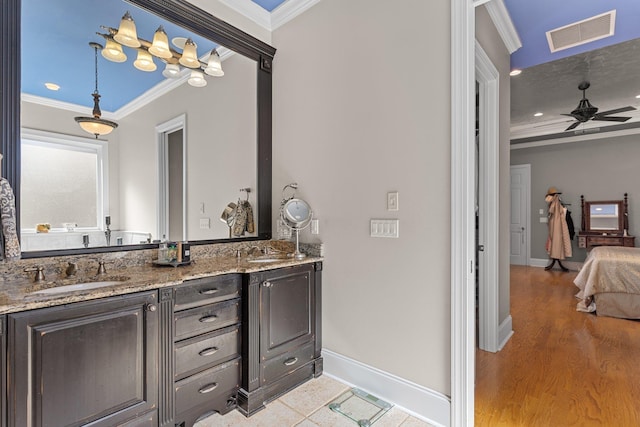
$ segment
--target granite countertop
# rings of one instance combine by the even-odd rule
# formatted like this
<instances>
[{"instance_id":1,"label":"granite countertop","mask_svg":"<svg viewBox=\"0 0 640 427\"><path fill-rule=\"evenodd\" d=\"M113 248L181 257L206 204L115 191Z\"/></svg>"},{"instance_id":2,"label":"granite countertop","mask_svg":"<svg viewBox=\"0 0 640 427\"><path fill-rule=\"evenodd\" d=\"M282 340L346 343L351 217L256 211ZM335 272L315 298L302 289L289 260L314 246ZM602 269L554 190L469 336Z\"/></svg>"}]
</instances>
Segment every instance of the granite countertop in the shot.
<instances>
[{"instance_id":1,"label":"granite countertop","mask_svg":"<svg viewBox=\"0 0 640 427\"><path fill-rule=\"evenodd\" d=\"M178 285L188 280L232 273L249 273L322 261L323 257L307 257L302 260L296 260L292 258L285 258L269 262L249 262L250 258L239 258L226 256L194 259L191 264L175 267L154 265L150 263L118 270L110 270L107 264L107 274L101 275L51 278L41 282L25 279L19 279L6 282L0 290L0 314L4 314L83 301L156 289ZM35 293L45 289L90 282L108 282L118 283L96 288L47 294Z\"/></svg>"}]
</instances>

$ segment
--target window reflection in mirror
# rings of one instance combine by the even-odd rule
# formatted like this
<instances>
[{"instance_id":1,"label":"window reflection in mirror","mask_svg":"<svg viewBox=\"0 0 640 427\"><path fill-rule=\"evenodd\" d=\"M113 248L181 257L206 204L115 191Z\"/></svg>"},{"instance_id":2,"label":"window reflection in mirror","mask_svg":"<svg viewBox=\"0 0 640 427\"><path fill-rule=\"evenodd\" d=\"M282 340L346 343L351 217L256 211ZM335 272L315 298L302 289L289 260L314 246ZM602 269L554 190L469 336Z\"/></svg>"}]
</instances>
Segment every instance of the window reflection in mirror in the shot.
<instances>
[{"instance_id":1,"label":"window reflection in mirror","mask_svg":"<svg viewBox=\"0 0 640 427\"><path fill-rule=\"evenodd\" d=\"M617 230L619 223L619 210L618 212L619 204L590 204L590 228L593 230Z\"/></svg>"},{"instance_id":2,"label":"window reflection in mirror","mask_svg":"<svg viewBox=\"0 0 640 427\"><path fill-rule=\"evenodd\" d=\"M159 190L159 135L155 127L184 114L184 205L167 210L167 223L175 222L170 213L184 215L176 221L184 223L182 235L184 240L203 240L229 238L228 225L218 219L227 204L239 200L239 188L257 189L257 78L255 61L221 48L224 77L206 76L207 84L204 88L188 85L189 70L185 69L181 78L174 80L162 78L163 64L156 58L157 70L149 74L134 68L135 51L124 47L128 60L122 63L109 62L99 55L99 87L103 117L118 122L118 129L98 140L108 145L104 174L109 179L102 184L95 184L96 194L88 194L80 200L68 198L77 188L61 183L51 195L52 202L43 203L35 213L32 208L44 191L41 184L23 183L21 187L21 211L23 234L33 233L35 222L50 222L52 227L45 244L36 246L23 245L23 251L82 247L82 239L68 243L72 232L64 224L79 224L73 233L95 231L90 240L90 246L103 246L104 217L111 216L112 243L135 244L161 238ZM151 40L155 29L162 23L170 38L193 36L156 17L145 26L146 12L120 0L55 0L48 2L23 0L22 53L24 70L32 69L36 66L25 61L36 56L40 78L46 82L44 71L51 69L63 75L69 74L76 61L89 62L88 71L62 90L79 90L83 95L78 105L61 102L30 93L23 69L23 91L21 119L23 129L40 129L62 137L78 138L87 136L74 121L75 116L86 115L92 106L91 93L94 89L93 52L88 46L88 41L105 42L95 31L101 31L100 25L117 27L124 12L129 10L138 25L138 37ZM68 58L63 69L52 66L53 61L42 56L49 52L61 55L60 49L41 49L42 40L52 39L47 30L55 31L55 37L72 36L81 53ZM124 104L109 108L110 100L128 91L123 82L135 81L141 86L159 74L159 84ZM72 34L67 34L49 19L55 13L65 13L64 22L83 22L95 18L85 30L69 25ZM30 25L26 17L46 7L51 7L47 25ZM79 174L81 168L69 166L67 179L85 183L86 189L94 185ZM74 11L91 10L92 14L76 19L68 15ZM198 53L201 59L212 42L201 41ZM64 214L44 211L45 206L59 205ZM249 200L257 217L256 191L252 191ZM96 13L108 5L116 5L110 12ZM83 216L91 216L92 222L79 218Z\"/></svg>"}]
</instances>

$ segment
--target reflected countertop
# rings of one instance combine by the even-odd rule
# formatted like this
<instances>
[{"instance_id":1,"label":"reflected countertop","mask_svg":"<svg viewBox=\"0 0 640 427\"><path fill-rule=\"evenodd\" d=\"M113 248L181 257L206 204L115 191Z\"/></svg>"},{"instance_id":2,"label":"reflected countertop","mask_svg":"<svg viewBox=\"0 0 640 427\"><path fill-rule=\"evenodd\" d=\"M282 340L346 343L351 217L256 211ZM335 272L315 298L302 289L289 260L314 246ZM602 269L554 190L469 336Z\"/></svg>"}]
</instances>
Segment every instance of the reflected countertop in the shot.
<instances>
[{"instance_id":1,"label":"reflected countertop","mask_svg":"<svg viewBox=\"0 0 640 427\"><path fill-rule=\"evenodd\" d=\"M322 257L309 257L299 260L285 258L267 262L250 262L251 258L221 257L201 258L193 260L190 265L174 266L160 266L149 263L124 269L114 269L103 275L82 275L70 278L54 278L40 282L26 279L19 279L5 282L0 290L0 314L4 314L89 300L150 290L179 285L188 280L233 273L249 273L324 261ZM92 282L111 282L106 286L68 292L36 293L45 289L81 283L90 283Z\"/></svg>"}]
</instances>

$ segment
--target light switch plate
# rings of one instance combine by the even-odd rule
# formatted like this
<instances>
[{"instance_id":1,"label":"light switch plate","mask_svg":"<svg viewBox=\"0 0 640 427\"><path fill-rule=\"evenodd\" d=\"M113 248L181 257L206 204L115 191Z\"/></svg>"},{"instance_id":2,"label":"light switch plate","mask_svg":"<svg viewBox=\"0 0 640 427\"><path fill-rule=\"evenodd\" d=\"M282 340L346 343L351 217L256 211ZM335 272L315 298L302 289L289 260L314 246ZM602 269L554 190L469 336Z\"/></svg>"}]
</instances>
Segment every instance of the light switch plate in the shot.
<instances>
[{"instance_id":1,"label":"light switch plate","mask_svg":"<svg viewBox=\"0 0 640 427\"><path fill-rule=\"evenodd\" d=\"M370 233L371 237L399 238L399 219L370 219Z\"/></svg>"},{"instance_id":2,"label":"light switch plate","mask_svg":"<svg viewBox=\"0 0 640 427\"><path fill-rule=\"evenodd\" d=\"M209 229L210 227L210 218L200 218L200 229Z\"/></svg>"},{"instance_id":3,"label":"light switch plate","mask_svg":"<svg viewBox=\"0 0 640 427\"><path fill-rule=\"evenodd\" d=\"M548 223L548 218L546 217L540 217L539 219L540 223Z\"/></svg>"},{"instance_id":4,"label":"light switch plate","mask_svg":"<svg viewBox=\"0 0 640 427\"><path fill-rule=\"evenodd\" d=\"M311 234L317 235L318 233L319 235L319 220L317 219L312 219L310 224Z\"/></svg>"},{"instance_id":5,"label":"light switch plate","mask_svg":"<svg viewBox=\"0 0 640 427\"><path fill-rule=\"evenodd\" d=\"M399 209L399 204L398 193L397 191L395 192L388 192L387 195L387 210L390 211L398 211Z\"/></svg>"}]
</instances>

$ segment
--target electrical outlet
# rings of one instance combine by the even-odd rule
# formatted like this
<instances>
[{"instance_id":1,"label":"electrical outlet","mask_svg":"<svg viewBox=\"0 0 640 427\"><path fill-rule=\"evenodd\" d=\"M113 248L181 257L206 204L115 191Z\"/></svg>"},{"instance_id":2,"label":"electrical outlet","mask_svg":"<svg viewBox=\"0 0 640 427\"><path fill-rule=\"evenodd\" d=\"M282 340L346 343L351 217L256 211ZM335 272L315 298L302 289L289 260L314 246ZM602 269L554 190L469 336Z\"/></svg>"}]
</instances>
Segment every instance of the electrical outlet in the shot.
<instances>
[{"instance_id":1,"label":"electrical outlet","mask_svg":"<svg viewBox=\"0 0 640 427\"><path fill-rule=\"evenodd\" d=\"M398 197L398 192L389 192L387 195L387 210L390 211L397 211L399 210Z\"/></svg>"},{"instance_id":2,"label":"electrical outlet","mask_svg":"<svg viewBox=\"0 0 640 427\"><path fill-rule=\"evenodd\" d=\"M204 214L205 212L205 204L206 203L202 202L201 201L199 210L200 214Z\"/></svg>"}]
</instances>

